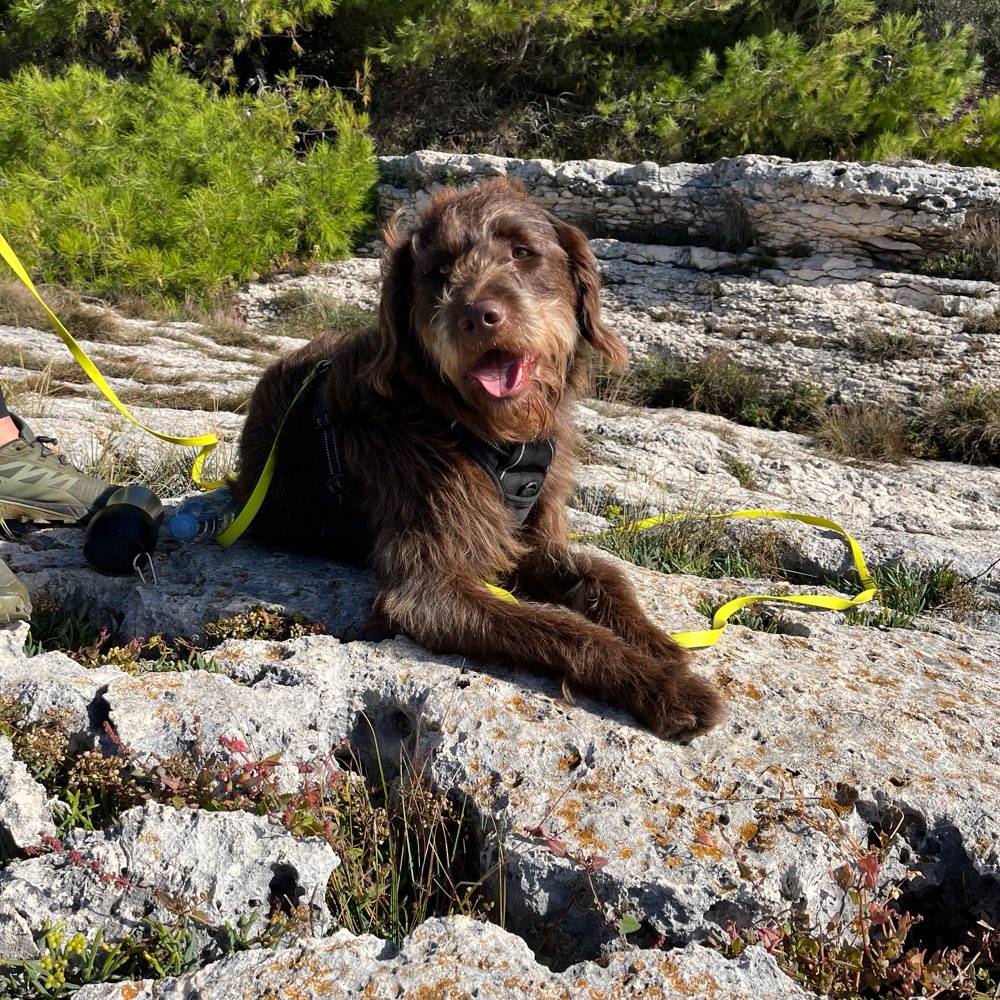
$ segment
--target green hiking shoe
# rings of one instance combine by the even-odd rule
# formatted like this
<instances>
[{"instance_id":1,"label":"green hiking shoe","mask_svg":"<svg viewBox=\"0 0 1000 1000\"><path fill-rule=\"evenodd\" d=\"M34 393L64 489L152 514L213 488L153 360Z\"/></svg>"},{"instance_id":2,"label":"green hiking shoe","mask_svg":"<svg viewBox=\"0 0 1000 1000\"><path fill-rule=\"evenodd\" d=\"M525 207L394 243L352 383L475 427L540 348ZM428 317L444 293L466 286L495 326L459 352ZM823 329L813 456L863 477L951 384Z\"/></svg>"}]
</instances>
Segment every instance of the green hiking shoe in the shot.
<instances>
[{"instance_id":1,"label":"green hiking shoe","mask_svg":"<svg viewBox=\"0 0 1000 1000\"><path fill-rule=\"evenodd\" d=\"M0 561L0 624L7 623L18 620L30 620L32 606L27 590L4 561Z\"/></svg>"},{"instance_id":2,"label":"green hiking shoe","mask_svg":"<svg viewBox=\"0 0 1000 1000\"><path fill-rule=\"evenodd\" d=\"M52 452L46 445L56 443L50 438L36 438L28 424L11 415L21 434L20 438L0 447L0 519L14 521L28 521L40 523L76 523L87 518L103 505L115 487L95 478L84 475L63 457Z\"/></svg>"}]
</instances>

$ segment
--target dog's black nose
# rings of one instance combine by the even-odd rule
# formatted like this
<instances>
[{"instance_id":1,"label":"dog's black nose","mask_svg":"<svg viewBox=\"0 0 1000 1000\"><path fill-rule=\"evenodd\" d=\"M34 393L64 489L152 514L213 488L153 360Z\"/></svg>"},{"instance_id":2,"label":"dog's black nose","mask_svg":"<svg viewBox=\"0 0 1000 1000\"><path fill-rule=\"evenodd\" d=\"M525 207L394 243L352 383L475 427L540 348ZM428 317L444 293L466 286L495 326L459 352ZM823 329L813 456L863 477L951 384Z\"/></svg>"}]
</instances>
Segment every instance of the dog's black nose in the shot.
<instances>
[{"instance_id":1,"label":"dog's black nose","mask_svg":"<svg viewBox=\"0 0 1000 1000\"><path fill-rule=\"evenodd\" d=\"M461 330L466 333L472 333L476 331L487 332L496 332L507 319L507 311L502 302L492 299L484 299L465 306L460 323Z\"/></svg>"}]
</instances>

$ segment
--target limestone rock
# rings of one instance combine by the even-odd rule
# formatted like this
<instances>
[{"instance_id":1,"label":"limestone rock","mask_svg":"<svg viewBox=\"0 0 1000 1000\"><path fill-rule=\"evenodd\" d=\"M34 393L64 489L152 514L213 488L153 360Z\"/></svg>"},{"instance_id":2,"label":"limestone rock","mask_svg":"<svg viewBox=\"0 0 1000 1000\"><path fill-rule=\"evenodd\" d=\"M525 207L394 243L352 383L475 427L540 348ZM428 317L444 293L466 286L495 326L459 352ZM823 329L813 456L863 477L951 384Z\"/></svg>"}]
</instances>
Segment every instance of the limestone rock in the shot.
<instances>
[{"instance_id":1,"label":"limestone rock","mask_svg":"<svg viewBox=\"0 0 1000 1000\"><path fill-rule=\"evenodd\" d=\"M50 800L43 786L31 777L26 766L20 761L15 759L11 742L6 736L0 736L0 857L8 857L18 850L38 843L40 834L55 835L55 826L52 819Z\"/></svg>"},{"instance_id":2,"label":"limestone rock","mask_svg":"<svg viewBox=\"0 0 1000 1000\"><path fill-rule=\"evenodd\" d=\"M746 155L707 164L627 164L604 161L519 160L479 154L452 154L422 151L403 156L381 156L379 194L383 213L410 208L436 188L506 175L523 183L530 193L562 218L580 224L593 235L617 237L643 243L688 246L758 244L779 251L860 254L892 253L901 259L918 260L936 246L945 245L966 222L968 212L1000 208L1000 177L994 170L912 162L890 164L825 161L797 163L778 157Z\"/></svg>"},{"instance_id":3,"label":"limestone rock","mask_svg":"<svg viewBox=\"0 0 1000 1000\"><path fill-rule=\"evenodd\" d=\"M205 928L218 930L255 914L263 921L275 906L303 906L317 934L329 926L330 915L324 899L327 881L339 860L324 840L295 838L276 820L244 813L210 813L151 804L126 811L112 828L99 832L72 831L58 851L8 865L0 873L0 913L19 917L21 926L36 935L45 923L61 922L69 935L80 931L90 939L99 927L109 942L143 930L143 918L168 922L172 911L196 909ZM21 942L22 950L30 947L31 937Z\"/></svg>"},{"instance_id":4,"label":"limestone rock","mask_svg":"<svg viewBox=\"0 0 1000 1000\"><path fill-rule=\"evenodd\" d=\"M742 427L713 416L674 409L637 411L633 408L594 403L577 407L577 424L587 439L590 463L581 470L577 504L599 515L608 505L625 505L639 516L675 511L718 512L752 508L798 512L823 517L840 524L856 537L871 567L924 566L950 562L963 577L996 581L998 552L989 540L1000 530L1000 468L914 460L905 467L889 465L860 466L820 453L804 435ZM763 519L732 524L731 531L741 537L776 534L787 541L782 561L789 569L818 578L848 577L854 571L847 546L835 533L786 521Z\"/></svg>"},{"instance_id":5,"label":"limestone rock","mask_svg":"<svg viewBox=\"0 0 1000 1000\"><path fill-rule=\"evenodd\" d=\"M343 931L324 941L304 941L292 949L247 952L216 963L196 973L165 981L86 987L76 994L80 1000L176 1000L196 996L227 1000L293 995L304 1000L338 1000L360 996L376 998L403 997L474 996L483 1000L551 1000L579 996L640 1000L653 996L669 1000L776 1000L811 997L782 975L764 950L753 947L737 961L729 962L709 950L694 945L678 952L634 951L615 956L606 967L586 962L557 974L538 964L522 941L495 926L460 918L424 922L399 948L371 936L353 937Z\"/></svg>"}]
</instances>

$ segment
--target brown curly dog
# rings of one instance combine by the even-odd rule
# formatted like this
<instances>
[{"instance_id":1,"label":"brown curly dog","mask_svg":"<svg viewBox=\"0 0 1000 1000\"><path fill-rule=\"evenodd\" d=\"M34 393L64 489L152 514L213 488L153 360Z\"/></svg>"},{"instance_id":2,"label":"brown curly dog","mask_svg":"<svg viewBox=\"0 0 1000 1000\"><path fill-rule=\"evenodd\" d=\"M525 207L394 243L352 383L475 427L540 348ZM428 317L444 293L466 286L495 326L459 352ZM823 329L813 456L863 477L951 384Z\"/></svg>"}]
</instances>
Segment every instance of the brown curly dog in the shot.
<instances>
[{"instance_id":1,"label":"brown curly dog","mask_svg":"<svg viewBox=\"0 0 1000 1000\"><path fill-rule=\"evenodd\" d=\"M435 194L412 229L389 228L378 326L347 337L321 337L270 367L253 394L241 444L237 499L245 500L256 483L280 423L307 374L320 357L331 363L290 412L282 433L273 484L253 528L258 536L371 566L379 586L373 614L385 625L435 650L536 668L561 678L565 689L623 706L661 737L691 737L718 722L724 713L719 693L688 668L688 655L646 617L624 575L612 563L569 544L565 506L574 482L574 438L569 405L584 385L586 351L598 351L616 369L628 360L623 344L601 321L597 266L584 234L535 205L514 182L503 179ZM497 581L515 592L520 603L510 603L489 591L483 581Z\"/></svg>"}]
</instances>

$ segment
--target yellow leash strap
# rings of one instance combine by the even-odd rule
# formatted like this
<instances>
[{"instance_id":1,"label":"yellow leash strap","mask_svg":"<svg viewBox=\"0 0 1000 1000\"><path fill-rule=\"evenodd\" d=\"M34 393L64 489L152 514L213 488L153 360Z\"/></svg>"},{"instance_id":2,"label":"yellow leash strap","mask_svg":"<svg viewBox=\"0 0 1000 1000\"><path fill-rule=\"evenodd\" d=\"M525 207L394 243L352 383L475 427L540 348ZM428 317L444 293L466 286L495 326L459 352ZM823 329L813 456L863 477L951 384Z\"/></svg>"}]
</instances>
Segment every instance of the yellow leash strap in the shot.
<instances>
[{"instance_id":1,"label":"yellow leash strap","mask_svg":"<svg viewBox=\"0 0 1000 1000\"><path fill-rule=\"evenodd\" d=\"M765 517L779 519L793 520L834 531L842 536L848 544L862 589L860 593L851 598L817 595L748 595L735 598L725 603L714 612L710 629L672 634L674 641L686 648L704 648L717 642L731 617L745 606L764 601L796 604L828 610L845 610L872 601L877 590L857 541L840 525L828 519L811 515L760 509L751 509L717 514L679 514L654 516L617 530L622 531L645 530L667 522L692 517L708 519Z\"/></svg>"},{"instance_id":2,"label":"yellow leash strap","mask_svg":"<svg viewBox=\"0 0 1000 1000\"><path fill-rule=\"evenodd\" d=\"M276 462L277 448L286 420L307 388L321 372L325 371L330 365L329 359L322 359L315 364L301 384L283 416L258 481L246 503L232 523L216 537L217 542L223 547L227 547L237 540L246 530L258 512L265 498L271 483Z\"/></svg>"},{"instance_id":3,"label":"yellow leash strap","mask_svg":"<svg viewBox=\"0 0 1000 1000\"><path fill-rule=\"evenodd\" d=\"M55 330L83 370L111 403L134 424L155 437L172 444L200 448L192 466L191 476L195 483L205 488L223 485L221 480L202 482L201 475L206 459L218 444L218 439L213 433L192 437L177 436L160 433L144 425L131 414L81 347L42 298L14 252L4 237L0 233L0 254L21 281L36 298L49 318Z\"/></svg>"},{"instance_id":4,"label":"yellow leash strap","mask_svg":"<svg viewBox=\"0 0 1000 1000\"><path fill-rule=\"evenodd\" d=\"M722 605L714 612L710 629L672 634L671 638L685 648L703 648L715 644L721 636L730 618L744 607L757 602L779 602L796 604L828 610L847 610L873 600L877 590L857 541L841 526L828 519L811 515L760 509L751 509L718 514L696 514L686 513L654 516L625 526L591 534L573 535L573 539L580 540L600 535L647 530L664 523L693 517L707 519L766 517L780 519L793 520L834 531L842 536L848 544L862 589L860 593L851 598L822 595L748 595L735 598ZM517 601L511 593L491 584L485 584L491 592L506 600Z\"/></svg>"}]
</instances>

